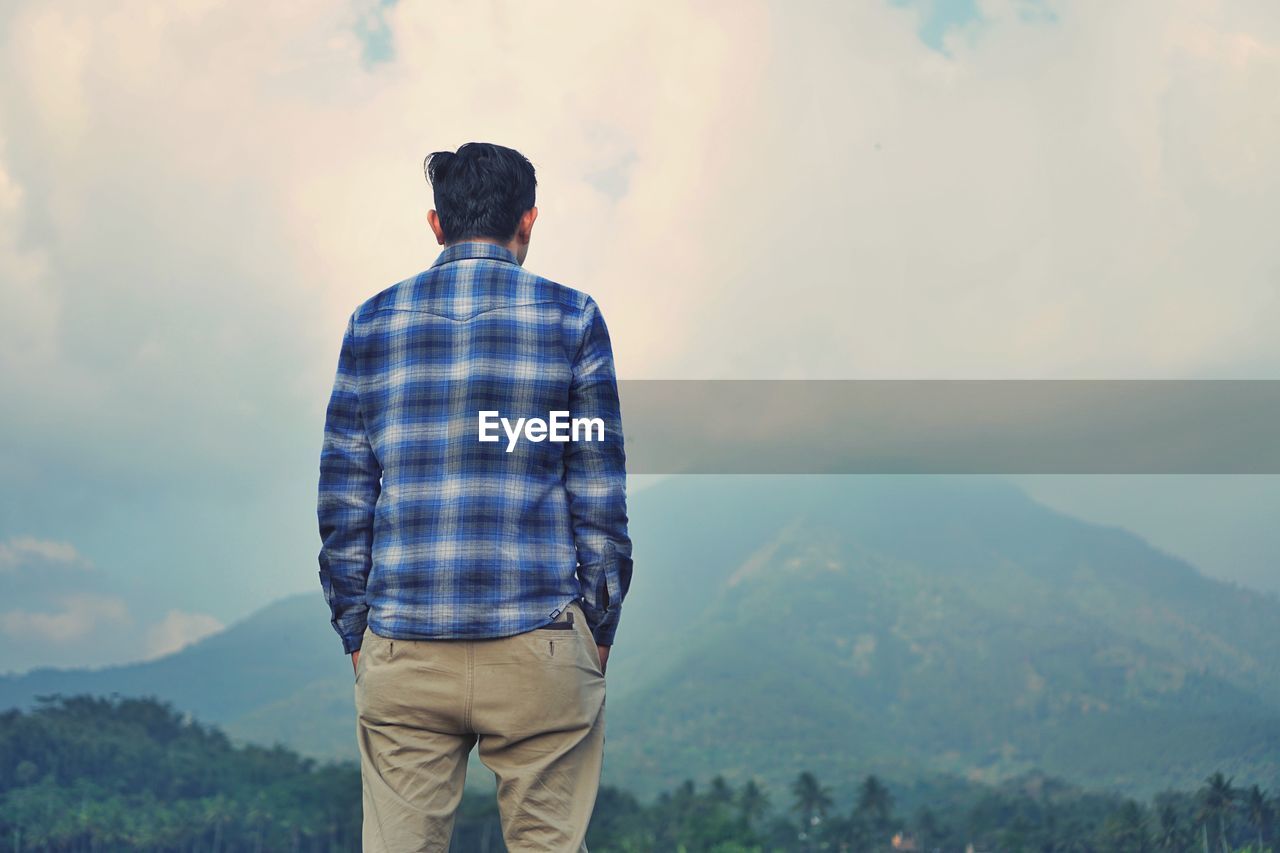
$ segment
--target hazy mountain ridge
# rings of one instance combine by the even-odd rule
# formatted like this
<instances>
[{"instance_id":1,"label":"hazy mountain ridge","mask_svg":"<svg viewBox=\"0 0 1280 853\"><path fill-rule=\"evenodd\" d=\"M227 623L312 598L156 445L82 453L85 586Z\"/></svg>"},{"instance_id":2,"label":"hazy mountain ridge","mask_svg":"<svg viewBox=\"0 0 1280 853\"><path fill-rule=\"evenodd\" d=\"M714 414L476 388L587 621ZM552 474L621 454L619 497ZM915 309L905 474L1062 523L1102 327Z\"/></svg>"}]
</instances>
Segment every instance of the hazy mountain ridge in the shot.
<instances>
[{"instance_id":1,"label":"hazy mountain ridge","mask_svg":"<svg viewBox=\"0 0 1280 853\"><path fill-rule=\"evenodd\" d=\"M1167 784L1195 785L1216 768L1270 785L1280 778L1280 605L1270 597L1206 579L1185 563L1118 529L1095 526L1054 513L1003 483L956 478L709 478L676 479L632 496L632 525L637 569L610 666L608 777L642 794L722 771L732 782L768 767L767 779L783 782L805 768L835 783L874 771L895 779L942 772L995 781L1036 767L1083 783L1149 791ZM272 604L225 631L159 661L90 672L44 670L0 680L0 705L26 704L35 693L79 690L161 695L236 734L270 743L277 739L319 756L353 755L350 672L318 591Z\"/></svg>"},{"instance_id":2,"label":"hazy mountain ridge","mask_svg":"<svg viewBox=\"0 0 1280 853\"><path fill-rule=\"evenodd\" d=\"M680 736L642 745L624 741L614 754L668 783L690 759L727 772L765 766L771 753L782 777L806 762L778 751L780 730L803 756L820 756L830 779L872 768L889 775L928 769L996 779L1040 765L1090 782L1146 789L1179 779L1198 780L1217 761L1269 779L1280 773L1280 717L1276 691L1280 641L1268 627L1280 626L1276 600L1210 581L1123 531L1091 526L1055 514L1000 486L917 483L853 486L846 502L819 500L799 507L800 515L728 574L685 640L689 652L651 681L645 702L627 702L614 717L622 728L680 732ZM794 715L774 697L814 713Z\"/></svg>"}]
</instances>

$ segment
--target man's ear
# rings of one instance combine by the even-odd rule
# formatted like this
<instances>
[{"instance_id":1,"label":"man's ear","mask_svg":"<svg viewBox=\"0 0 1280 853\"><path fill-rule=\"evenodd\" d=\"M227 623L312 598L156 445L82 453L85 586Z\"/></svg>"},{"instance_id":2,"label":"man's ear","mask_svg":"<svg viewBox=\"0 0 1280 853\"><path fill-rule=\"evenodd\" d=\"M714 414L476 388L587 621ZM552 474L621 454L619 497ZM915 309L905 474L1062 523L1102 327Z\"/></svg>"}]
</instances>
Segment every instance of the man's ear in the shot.
<instances>
[{"instance_id":1,"label":"man's ear","mask_svg":"<svg viewBox=\"0 0 1280 853\"><path fill-rule=\"evenodd\" d=\"M443 229L440 223L439 217L435 209L428 210L427 218L431 229L436 238L439 245L444 245L446 241Z\"/></svg>"},{"instance_id":2,"label":"man's ear","mask_svg":"<svg viewBox=\"0 0 1280 853\"><path fill-rule=\"evenodd\" d=\"M519 225L519 232L522 242L528 242L532 228L537 216L537 207L533 206L522 215Z\"/></svg>"}]
</instances>

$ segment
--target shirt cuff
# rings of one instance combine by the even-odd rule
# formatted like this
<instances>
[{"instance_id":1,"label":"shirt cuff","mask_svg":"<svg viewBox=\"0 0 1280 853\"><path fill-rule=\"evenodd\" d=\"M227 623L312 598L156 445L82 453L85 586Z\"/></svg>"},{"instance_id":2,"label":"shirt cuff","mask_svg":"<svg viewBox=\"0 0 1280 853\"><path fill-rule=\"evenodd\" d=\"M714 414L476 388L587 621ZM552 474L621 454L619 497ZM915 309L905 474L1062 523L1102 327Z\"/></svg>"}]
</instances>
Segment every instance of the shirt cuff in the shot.
<instances>
[{"instance_id":1,"label":"shirt cuff","mask_svg":"<svg viewBox=\"0 0 1280 853\"><path fill-rule=\"evenodd\" d=\"M347 617L341 623L334 621L334 628L341 639L344 653L348 655L361 648L367 624L367 613L361 613L358 618Z\"/></svg>"},{"instance_id":2,"label":"shirt cuff","mask_svg":"<svg viewBox=\"0 0 1280 853\"><path fill-rule=\"evenodd\" d=\"M602 646L612 646L614 642L614 637L616 630L616 624L611 626L600 625L592 629L592 634L597 645Z\"/></svg>"},{"instance_id":3,"label":"shirt cuff","mask_svg":"<svg viewBox=\"0 0 1280 853\"><path fill-rule=\"evenodd\" d=\"M579 602L587 621L589 629L597 645L609 646L613 644L619 618L619 608L615 606L606 610L602 610L588 602L584 596Z\"/></svg>"},{"instance_id":4,"label":"shirt cuff","mask_svg":"<svg viewBox=\"0 0 1280 853\"><path fill-rule=\"evenodd\" d=\"M363 637L363 631L359 634L345 634L341 635L344 652L344 654L349 655L361 648Z\"/></svg>"}]
</instances>

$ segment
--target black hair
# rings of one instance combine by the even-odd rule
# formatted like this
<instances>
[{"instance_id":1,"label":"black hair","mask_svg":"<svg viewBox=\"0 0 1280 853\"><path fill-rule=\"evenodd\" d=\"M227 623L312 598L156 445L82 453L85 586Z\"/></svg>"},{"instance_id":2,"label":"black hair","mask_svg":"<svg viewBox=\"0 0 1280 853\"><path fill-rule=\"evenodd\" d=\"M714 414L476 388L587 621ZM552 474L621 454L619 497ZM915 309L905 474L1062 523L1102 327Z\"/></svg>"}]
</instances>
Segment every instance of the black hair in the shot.
<instances>
[{"instance_id":1,"label":"black hair","mask_svg":"<svg viewBox=\"0 0 1280 853\"><path fill-rule=\"evenodd\" d=\"M507 241L514 236L521 216L535 205L536 176L532 163L516 150L491 143L470 142L461 146L456 152L440 151L429 154L423 163L426 177L433 187L435 208L447 243L482 237Z\"/></svg>"}]
</instances>

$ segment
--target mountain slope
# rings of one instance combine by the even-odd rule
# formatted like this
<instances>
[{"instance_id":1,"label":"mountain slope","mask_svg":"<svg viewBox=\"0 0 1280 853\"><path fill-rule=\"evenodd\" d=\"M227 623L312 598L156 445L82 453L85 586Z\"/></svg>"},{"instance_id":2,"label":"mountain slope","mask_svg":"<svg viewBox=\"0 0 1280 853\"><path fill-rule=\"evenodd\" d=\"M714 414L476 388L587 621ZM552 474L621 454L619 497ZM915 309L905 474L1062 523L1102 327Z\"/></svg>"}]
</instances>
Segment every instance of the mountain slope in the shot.
<instances>
[{"instance_id":1,"label":"mountain slope","mask_svg":"<svg viewBox=\"0 0 1280 853\"><path fill-rule=\"evenodd\" d=\"M737 482L713 497L772 509L771 536L729 571L722 571L700 614L646 649L645 679L615 708L612 762L661 788L689 773L725 772L731 781L769 767L778 781L806 768L823 768L832 780L875 770L894 777L939 770L995 780L1035 766L1091 783L1145 791L1169 783L1195 784L1216 767L1270 782L1280 770L1280 608L1274 599L1214 582L1122 531L1089 525L1052 513L1004 484L966 479L901 477ZM640 588L677 589L682 573L677 560L661 563ZM631 634L620 634L619 667L629 665ZM685 482L676 487L696 495L712 484ZM629 735L663 731L662 739Z\"/></svg>"},{"instance_id":2,"label":"mountain slope","mask_svg":"<svg viewBox=\"0 0 1280 853\"><path fill-rule=\"evenodd\" d=\"M330 623L327 606L317 586L317 593L280 599L234 624L175 653L151 661L88 670L40 668L19 676L0 676L0 707L30 707L40 694L89 692L102 695L157 696L195 714L201 720L222 725L233 735L268 744L278 741L315 756L348 757L351 752L347 744L355 720L351 715L350 664Z\"/></svg>"},{"instance_id":3,"label":"mountain slope","mask_svg":"<svg viewBox=\"0 0 1280 853\"><path fill-rule=\"evenodd\" d=\"M1084 523L1047 510L1007 484L974 477L690 477L671 480L632 496L636 572L611 662L606 777L642 794L722 771L733 782L757 773L778 784L809 768L843 792L868 771L903 780L939 772L992 781L1037 767L1078 782L1146 793L1166 785L1195 786L1213 769L1267 785L1280 781L1280 608L1275 598L1208 580L1188 565L1119 530ZM350 672L318 590L280 601L227 630L160 661L91 672L43 670L0 680L0 706L29 703L35 693L87 691L160 695L243 738L284 742L320 756L353 756Z\"/></svg>"}]
</instances>

